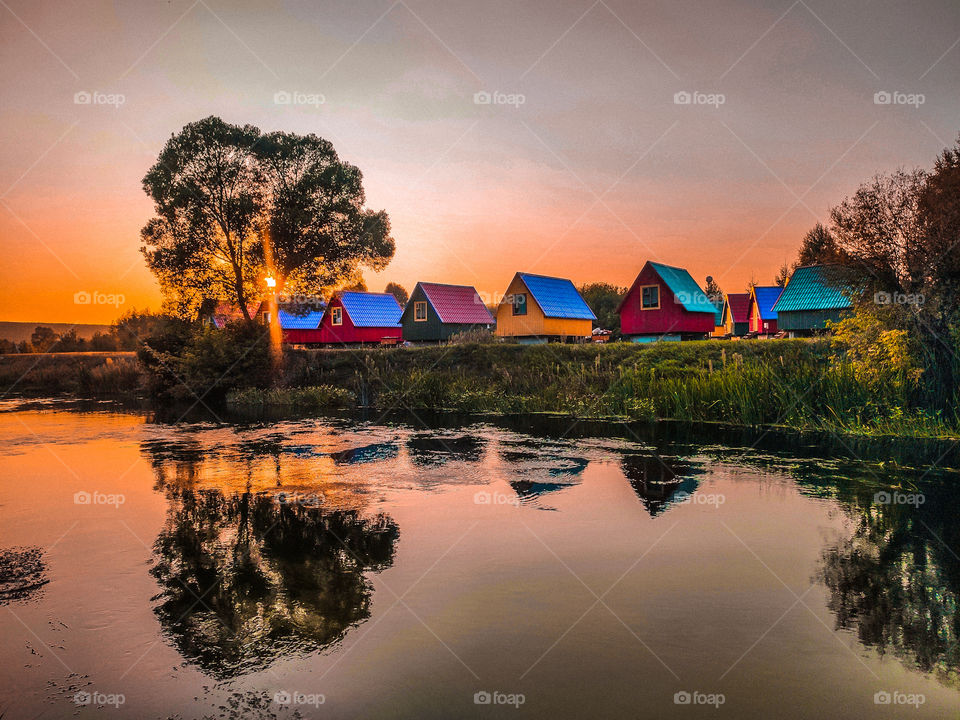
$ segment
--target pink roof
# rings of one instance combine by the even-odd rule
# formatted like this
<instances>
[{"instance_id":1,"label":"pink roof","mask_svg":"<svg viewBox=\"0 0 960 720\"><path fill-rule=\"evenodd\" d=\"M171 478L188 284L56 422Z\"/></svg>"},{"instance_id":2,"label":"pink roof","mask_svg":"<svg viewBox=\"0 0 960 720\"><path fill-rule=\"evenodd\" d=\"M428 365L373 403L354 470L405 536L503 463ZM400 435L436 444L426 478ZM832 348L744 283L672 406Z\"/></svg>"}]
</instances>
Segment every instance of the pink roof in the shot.
<instances>
[{"instance_id":1,"label":"pink roof","mask_svg":"<svg viewBox=\"0 0 960 720\"><path fill-rule=\"evenodd\" d=\"M749 318L750 300L750 293L729 293L727 296L727 303L734 322L748 322Z\"/></svg>"},{"instance_id":2,"label":"pink roof","mask_svg":"<svg viewBox=\"0 0 960 720\"><path fill-rule=\"evenodd\" d=\"M443 323L475 324L492 324L494 321L489 311L483 303L474 287L420 282L418 283Z\"/></svg>"}]
</instances>

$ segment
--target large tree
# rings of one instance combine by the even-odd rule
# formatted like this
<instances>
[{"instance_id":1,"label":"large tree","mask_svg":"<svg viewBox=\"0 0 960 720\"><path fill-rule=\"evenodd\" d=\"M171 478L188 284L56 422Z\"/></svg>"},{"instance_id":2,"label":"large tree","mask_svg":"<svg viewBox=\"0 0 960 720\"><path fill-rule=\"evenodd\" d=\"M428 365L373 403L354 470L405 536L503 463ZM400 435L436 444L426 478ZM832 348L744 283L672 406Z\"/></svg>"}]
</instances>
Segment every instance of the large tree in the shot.
<instances>
[{"instance_id":1,"label":"large tree","mask_svg":"<svg viewBox=\"0 0 960 720\"><path fill-rule=\"evenodd\" d=\"M361 265L381 269L395 252L386 212L366 210L360 170L340 160L329 142L316 136L277 132L263 135L257 127L232 125L215 116L188 125L170 139L143 181L145 192L154 200L156 215L144 226L142 252L161 285L168 308L180 315L195 314L204 300L230 301L250 320L249 308L263 293L265 276L273 276L279 289L320 293L328 286L358 278Z\"/></svg>"}]
</instances>

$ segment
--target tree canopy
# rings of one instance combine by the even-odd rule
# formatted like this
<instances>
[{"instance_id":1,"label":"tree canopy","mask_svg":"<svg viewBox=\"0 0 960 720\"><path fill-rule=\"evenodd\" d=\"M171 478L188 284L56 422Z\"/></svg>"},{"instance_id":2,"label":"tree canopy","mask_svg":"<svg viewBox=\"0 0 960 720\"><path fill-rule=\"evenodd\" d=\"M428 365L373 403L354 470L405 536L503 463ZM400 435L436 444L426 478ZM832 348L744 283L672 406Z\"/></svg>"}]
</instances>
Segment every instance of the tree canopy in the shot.
<instances>
[{"instance_id":1,"label":"tree canopy","mask_svg":"<svg viewBox=\"0 0 960 720\"><path fill-rule=\"evenodd\" d=\"M361 170L339 158L330 142L314 135L276 132L265 134L252 125L233 125L213 116L189 124L172 136L143 180L144 189L154 202L156 215L142 228L142 250L149 268L158 277L168 310L185 317L196 313L205 298L231 302L249 319L249 309L265 289L265 277L275 278L277 291L321 293L328 288L358 280L361 267L382 268L392 258L395 249L386 212L366 209Z\"/></svg>"}]
</instances>

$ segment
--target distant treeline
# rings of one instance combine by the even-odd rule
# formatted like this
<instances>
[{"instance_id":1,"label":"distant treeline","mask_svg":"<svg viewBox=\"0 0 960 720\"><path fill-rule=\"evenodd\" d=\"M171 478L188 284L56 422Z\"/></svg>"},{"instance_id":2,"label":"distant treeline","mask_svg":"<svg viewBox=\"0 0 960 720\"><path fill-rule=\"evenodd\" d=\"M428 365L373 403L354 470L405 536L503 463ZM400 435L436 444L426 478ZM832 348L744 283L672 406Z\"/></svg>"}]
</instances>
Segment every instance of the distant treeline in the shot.
<instances>
[{"instance_id":1,"label":"distant treeline","mask_svg":"<svg viewBox=\"0 0 960 720\"><path fill-rule=\"evenodd\" d=\"M44 325L37 325L28 339L18 341L0 338L0 354L76 352L103 352L132 351L137 349L141 342L152 334L163 320L161 316L145 311L133 310L121 316L107 331L98 331L88 338L82 337L75 327L63 332L58 332L52 327Z\"/></svg>"}]
</instances>

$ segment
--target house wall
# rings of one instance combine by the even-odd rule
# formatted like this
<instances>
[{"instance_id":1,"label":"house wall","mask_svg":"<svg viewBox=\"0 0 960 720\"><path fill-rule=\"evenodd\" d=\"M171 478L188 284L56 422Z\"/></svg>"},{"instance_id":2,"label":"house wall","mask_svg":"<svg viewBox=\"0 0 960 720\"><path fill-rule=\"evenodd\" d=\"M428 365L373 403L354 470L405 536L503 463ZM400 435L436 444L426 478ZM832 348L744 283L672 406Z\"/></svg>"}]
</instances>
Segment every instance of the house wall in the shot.
<instances>
[{"instance_id":1,"label":"house wall","mask_svg":"<svg viewBox=\"0 0 960 720\"><path fill-rule=\"evenodd\" d=\"M826 329L826 321L838 321L849 314L849 310L842 309L840 310L816 310L798 311L778 312L778 326L780 331L797 331L820 330Z\"/></svg>"},{"instance_id":2,"label":"house wall","mask_svg":"<svg viewBox=\"0 0 960 720\"><path fill-rule=\"evenodd\" d=\"M668 333L696 333L711 334L715 329L713 313L691 313L675 300L673 293L652 267L647 264L641 272L628 293L620 309L621 331L623 335L663 334ZM660 308L655 310L641 310L642 286L655 285L659 286Z\"/></svg>"},{"instance_id":3,"label":"house wall","mask_svg":"<svg viewBox=\"0 0 960 720\"><path fill-rule=\"evenodd\" d=\"M324 342L322 338L322 333L320 329L284 329L282 332L282 342L289 344L320 344Z\"/></svg>"},{"instance_id":4,"label":"house wall","mask_svg":"<svg viewBox=\"0 0 960 720\"><path fill-rule=\"evenodd\" d=\"M331 344L358 343L378 343L385 338L400 338L402 334L401 328L387 327L356 327L353 323L345 309L343 311L343 324L335 327L332 323L332 311L334 307L343 307L341 299L334 297L327 308L320 325L320 342Z\"/></svg>"},{"instance_id":5,"label":"house wall","mask_svg":"<svg viewBox=\"0 0 960 720\"><path fill-rule=\"evenodd\" d=\"M755 297L751 297L749 324L749 331L764 334L772 334L778 332L777 327L777 320L769 320L763 321L760 316L758 304Z\"/></svg>"},{"instance_id":6,"label":"house wall","mask_svg":"<svg viewBox=\"0 0 960 720\"><path fill-rule=\"evenodd\" d=\"M542 336L590 337L592 333L592 321L588 319L584 320L556 318L546 318L530 292L519 277L514 277L497 309L496 335L503 337L519 337ZM513 316L510 296L524 292L527 296L527 315Z\"/></svg>"},{"instance_id":7,"label":"house wall","mask_svg":"<svg viewBox=\"0 0 960 720\"><path fill-rule=\"evenodd\" d=\"M442 324L436 312L419 285L418 285L410 297L401 317L403 339L414 342L437 341L445 339ZM427 301L427 320L418 322L414 320L414 304L418 301Z\"/></svg>"}]
</instances>

